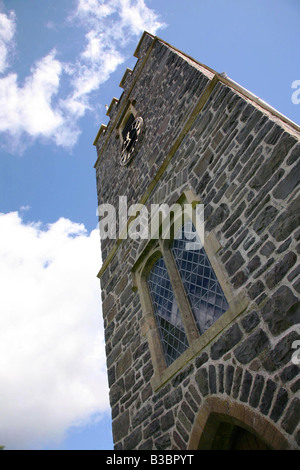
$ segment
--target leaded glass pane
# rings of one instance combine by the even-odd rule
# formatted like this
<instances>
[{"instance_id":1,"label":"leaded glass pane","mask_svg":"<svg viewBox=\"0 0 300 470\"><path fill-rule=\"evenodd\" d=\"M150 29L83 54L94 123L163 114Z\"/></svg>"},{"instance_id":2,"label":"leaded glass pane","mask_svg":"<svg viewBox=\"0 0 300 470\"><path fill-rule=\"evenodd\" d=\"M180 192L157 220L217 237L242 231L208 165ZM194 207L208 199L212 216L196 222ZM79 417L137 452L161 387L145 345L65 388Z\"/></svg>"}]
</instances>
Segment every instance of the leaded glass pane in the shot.
<instances>
[{"instance_id":1,"label":"leaded glass pane","mask_svg":"<svg viewBox=\"0 0 300 470\"><path fill-rule=\"evenodd\" d=\"M153 266L148 277L148 284L154 308L155 315L159 330L167 365L169 365L187 349L188 345L188 341L184 329L177 304L166 267L162 256Z\"/></svg>"},{"instance_id":2,"label":"leaded glass pane","mask_svg":"<svg viewBox=\"0 0 300 470\"><path fill-rule=\"evenodd\" d=\"M229 307L227 301L204 249L191 221L188 221L183 227L177 235L172 244L171 249L179 271L181 278L189 299L191 306L200 334L203 334Z\"/></svg>"}]
</instances>

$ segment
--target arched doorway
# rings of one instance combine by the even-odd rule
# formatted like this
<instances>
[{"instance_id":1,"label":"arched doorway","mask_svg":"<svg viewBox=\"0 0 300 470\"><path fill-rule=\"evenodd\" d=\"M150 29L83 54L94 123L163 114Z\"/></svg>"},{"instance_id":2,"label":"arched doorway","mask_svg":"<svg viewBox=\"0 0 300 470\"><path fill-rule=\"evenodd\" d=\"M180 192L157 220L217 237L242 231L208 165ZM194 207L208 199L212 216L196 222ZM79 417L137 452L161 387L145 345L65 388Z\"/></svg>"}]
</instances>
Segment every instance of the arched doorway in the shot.
<instances>
[{"instance_id":1,"label":"arched doorway","mask_svg":"<svg viewBox=\"0 0 300 470\"><path fill-rule=\"evenodd\" d=\"M268 444L267 444L255 434L244 428L235 424L228 422L222 421L222 417L215 416L213 425L214 427L209 439L202 440L199 444L199 449L203 448L213 450L271 450ZM206 431L204 428L204 434Z\"/></svg>"},{"instance_id":2,"label":"arched doorway","mask_svg":"<svg viewBox=\"0 0 300 470\"><path fill-rule=\"evenodd\" d=\"M207 397L200 409L196 418L191 434L188 449L193 450L257 450L288 449L289 445L286 439L274 425L270 421L255 410L247 406L233 400L228 401L217 397Z\"/></svg>"}]
</instances>

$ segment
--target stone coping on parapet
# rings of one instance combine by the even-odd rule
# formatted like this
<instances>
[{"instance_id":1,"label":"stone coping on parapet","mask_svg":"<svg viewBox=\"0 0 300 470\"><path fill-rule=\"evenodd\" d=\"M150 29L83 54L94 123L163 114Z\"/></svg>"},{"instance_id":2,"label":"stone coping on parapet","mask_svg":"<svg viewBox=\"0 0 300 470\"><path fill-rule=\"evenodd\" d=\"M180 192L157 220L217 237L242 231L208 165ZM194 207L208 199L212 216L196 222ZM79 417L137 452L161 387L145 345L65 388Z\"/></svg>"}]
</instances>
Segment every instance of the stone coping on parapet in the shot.
<instances>
[{"instance_id":1,"label":"stone coping on parapet","mask_svg":"<svg viewBox=\"0 0 300 470\"><path fill-rule=\"evenodd\" d=\"M153 40L157 38L157 37L146 31L144 31L133 54L133 56L137 58L138 60L140 57L140 52L142 44L143 43L146 36L150 37Z\"/></svg>"},{"instance_id":2,"label":"stone coping on parapet","mask_svg":"<svg viewBox=\"0 0 300 470\"><path fill-rule=\"evenodd\" d=\"M99 139L102 134L106 132L105 131L107 127L107 125L102 124L98 132L93 144L94 145L96 146Z\"/></svg>"},{"instance_id":3,"label":"stone coping on parapet","mask_svg":"<svg viewBox=\"0 0 300 470\"><path fill-rule=\"evenodd\" d=\"M108 108L106 115L109 116L110 116L112 110L114 106L118 104L119 100L118 98L114 97L113 98L109 107Z\"/></svg>"},{"instance_id":4,"label":"stone coping on parapet","mask_svg":"<svg viewBox=\"0 0 300 470\"><path fill-rule=\"evenodd\" d=\"M133 70L129 68L126 68L126 70L123 76L119 85L119 87L125 89L126 85L126 84L128 80L132 74Z\"/></svg>"},{"instance_id":5,"label":"stone coping on parapet","mask_svg":"<svg viewBox=\"0 0 300 470\"><path fill-rule=\"evenodd\" d=\"M164 44L193 65L201 68L211 80L215 77L219 81L233 89L238 93L252 102L257 107L268 114L276 122L280 122L289 132L299 134L300 132L300 126L274 108L244 87L222 73L223 74L218 73L214 70L198 61L197 60L168 43L164 40L145 31L142 36L134 53L134 57L138 57L138 61L141 59L140 52L144 41L146 37L152 39L152 43L150 44L140 71L142 71L152 49L155 43L158 41ZM126 69L125 73L121 81L120 85L122 88L130 73L131 77L134 71L130 69ZM93 144L96 146L103 129L103 124L100 128L101 132L99 131ZM117 102L117 98L113 98L111 105L107 113L108 116L109 114L111 106ZM94 167L96 167L100 155L99 155L95 164ZM129 97L132 86L128 93Z\"/></svg>"}]
</instances>

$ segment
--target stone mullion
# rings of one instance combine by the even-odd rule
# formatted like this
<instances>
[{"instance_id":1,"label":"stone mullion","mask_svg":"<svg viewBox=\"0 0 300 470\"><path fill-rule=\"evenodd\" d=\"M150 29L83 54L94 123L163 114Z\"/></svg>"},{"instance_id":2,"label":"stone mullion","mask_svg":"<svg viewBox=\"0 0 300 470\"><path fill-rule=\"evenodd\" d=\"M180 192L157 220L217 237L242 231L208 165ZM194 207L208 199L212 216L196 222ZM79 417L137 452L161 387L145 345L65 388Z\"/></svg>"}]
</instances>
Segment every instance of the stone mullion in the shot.
<instances>
[{"instance_id":1,"label":"stone mullion","mask_svg":"<svg viewBox=\"0 0 300 470\"><path fill-rule=\"evenodd\" d=\"M166 242L162 240L159 240L160 246L172 286L174 294L181 316L182 322L184 326L187 338L190 346L192 345L193 341L199 338L198 329L190 305L186 292L183 285L175 262L171 252Z\"/></svg>"}]
</instances>

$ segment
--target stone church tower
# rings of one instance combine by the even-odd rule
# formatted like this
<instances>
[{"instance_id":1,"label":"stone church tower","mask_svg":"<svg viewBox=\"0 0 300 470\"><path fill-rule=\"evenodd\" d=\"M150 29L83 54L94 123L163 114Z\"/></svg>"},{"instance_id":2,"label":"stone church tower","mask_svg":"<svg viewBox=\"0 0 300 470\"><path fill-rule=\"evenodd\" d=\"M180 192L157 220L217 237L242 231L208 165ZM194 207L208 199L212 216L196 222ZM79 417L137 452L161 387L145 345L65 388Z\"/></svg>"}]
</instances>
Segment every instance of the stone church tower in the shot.
<instances>
[{"instance_id":1,"label":"stone church tower","mask_svg":"<svg viewBox=\"0 0 300 470\"><path fill-rule=\"evenodd\" d=\"M95 165L97 180L98 204L107 211L100 214L103 236L101 243L103 265L98 276L101 281L110 398L115 449L185 450L208 449L300 449L300 443L300 351L300 271L299 267L300 245L300 165L300 128L223 74L219 74L154 36L144 33L134 53L138 60L133 70L127 69L119 86L124 89L120 99L114 98L107 112L110 120L107 126L102 125L94 142L98 157ZM144 236L142 220L149 214L159 224L151 236ZM204 209L204 235L202 239L196 225L198 208ZM189 217L178 217L178 211L161 210L166 208L189 208ZM163 225L170 228L169 238L163 235Z\"/></svg>"}]
</instances>

